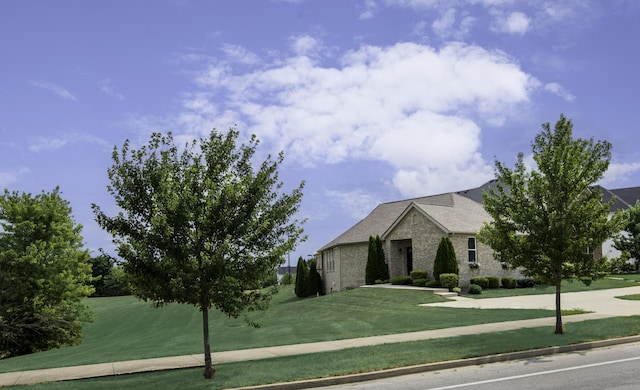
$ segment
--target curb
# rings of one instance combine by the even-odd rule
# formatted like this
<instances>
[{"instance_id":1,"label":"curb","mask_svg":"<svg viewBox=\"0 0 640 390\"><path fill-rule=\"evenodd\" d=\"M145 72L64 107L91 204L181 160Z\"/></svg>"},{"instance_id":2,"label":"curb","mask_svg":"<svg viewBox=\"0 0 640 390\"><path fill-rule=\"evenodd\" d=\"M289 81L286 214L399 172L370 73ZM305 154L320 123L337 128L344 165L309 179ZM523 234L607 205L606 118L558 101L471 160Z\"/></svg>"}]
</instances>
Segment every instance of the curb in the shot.
<instances>
[{"instance_id":1,"label":"curb","mask_svg":"<svg viewBox=\"0 0 640 390\"><path fill-rule=\"evenodd\" d=\"M370 372L315 379L270 384L236 388L233 390L294 390L347 384L389 378L399 376L421 373L475 365L479 365L538 357L578 351L582 351L630 343L640 342L640 335L620 338L588 342L577 344L514 352L448 361L431 363Z\"/></svg>"}]
</instances>

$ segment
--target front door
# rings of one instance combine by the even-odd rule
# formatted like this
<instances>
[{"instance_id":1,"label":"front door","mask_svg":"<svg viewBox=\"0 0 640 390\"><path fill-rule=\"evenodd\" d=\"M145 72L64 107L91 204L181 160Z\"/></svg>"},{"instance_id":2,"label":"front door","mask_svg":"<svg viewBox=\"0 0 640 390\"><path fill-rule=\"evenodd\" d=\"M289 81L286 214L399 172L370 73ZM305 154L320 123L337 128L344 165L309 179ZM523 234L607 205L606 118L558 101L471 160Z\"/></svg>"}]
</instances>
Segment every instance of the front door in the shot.
<instances>
[{"instance_id":1,"label":"front door","mask_svg":"<svg viewBox=\"0 0 640 390\"><path fill-rule=\"evenodd\" d=\"M412 247L407 247L406 250L406 261L407 275L411 275L410 274L413 269L413 264Z\"/></svg>"}]
</instances>

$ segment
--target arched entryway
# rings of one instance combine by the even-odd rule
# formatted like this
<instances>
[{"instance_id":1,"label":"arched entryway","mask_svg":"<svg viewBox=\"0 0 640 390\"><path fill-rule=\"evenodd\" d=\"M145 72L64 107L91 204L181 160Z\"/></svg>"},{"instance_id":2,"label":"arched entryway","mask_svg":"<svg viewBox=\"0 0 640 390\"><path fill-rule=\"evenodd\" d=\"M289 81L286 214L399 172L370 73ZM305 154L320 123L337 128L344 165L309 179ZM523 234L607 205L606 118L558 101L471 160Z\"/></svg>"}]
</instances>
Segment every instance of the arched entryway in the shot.
<instances>
[{"instance_id":1,"label":"arched entryway","mask_svg":"<svg viewBox=\"0 0 640 390\"><path fill-rule=\"evenodd\" d=\"M412 239L405 239L403 240L392 240L390 247L391 257L390 255L389 263L390 273L392 277L399 276L408 276L413 269L413 256Z\"/></svg>"}]
</instances>

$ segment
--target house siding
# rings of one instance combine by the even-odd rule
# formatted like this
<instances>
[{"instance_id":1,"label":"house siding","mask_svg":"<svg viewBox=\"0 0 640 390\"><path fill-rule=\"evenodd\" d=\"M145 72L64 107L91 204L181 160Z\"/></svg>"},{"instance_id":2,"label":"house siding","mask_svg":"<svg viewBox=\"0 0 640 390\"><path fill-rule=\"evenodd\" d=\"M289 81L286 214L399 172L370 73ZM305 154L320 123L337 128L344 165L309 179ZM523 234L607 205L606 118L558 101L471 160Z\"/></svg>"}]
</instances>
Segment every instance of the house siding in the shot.
<instances>
[{"instance_id":1,"label":"house siding","mask_svg":"<svg viewBox=\"0 0 640 390\"><path fill-rule=\"evenodd\" d=\"M331 251L333 257L334 267L333 272L325 266L323 270L323 279L326 293L329 293L357 287L361 286L365 284L365 270L368 252L368 243L354 243L356 244L341 245L322 252L323 253Z\"/></svg>"},{"instance_id":2,"label":"house siding","mask_svg":"<svg viewBox=\"0 0 640 390\"><path fill-rule=\"evenodd\" d=\"M413 256L413 270L428 270L431 279L433 276L433 266L438 245L445 232L438 226L422 214L416 210L411 210L407 214L385 237L390 249L390 256L388 257L390 266L390 276L392 277L409 275L406 266L406 247L411 246Z\"/></svg>"},{"instance_id":3,"label":"house siding","mask_svg":"<svg viewBox=\"0 0 640 390\"><path fill-rule=\"evenodd\" d=\"M468 287L472 278L483 276L496 276L500 278L507 277L513 277L517 278L521 277L521 273L515 269L504 269L499 261L495 260L493 256L493 250L486 245L481 243L473 233L466 234L458 233L450 236L458 262L459 267L460 287ZM476 260L480 268L470 268L468 258L468 239L471 237L476 238Z\"/></svg>"},{"instance_id":4,"label":"house siding","mask_svg":"<svg viewBox=\"0 0 640 390\"><path fill-rule=\"evenodd\" d=\"M406 216L386 235L390 256L390 273L391 277L408 275L406 264L406 247L411 245L413 254L413 270L426 270L429 274L430 279L433 280L433 272L437 249L443 236L448 235L451 239L459 266L460 287L468 287L471 278L480 276L515 277L521 276L517 270L502 268L501 263L493 258L493 251L487 246L481 243L476 239L476 258L480 268L469 268L468 255L468 241L470 237L477 238L475 233L465 233L448 234L423 214L414 209L408 212Z\"/></svg>"}]
</instances>

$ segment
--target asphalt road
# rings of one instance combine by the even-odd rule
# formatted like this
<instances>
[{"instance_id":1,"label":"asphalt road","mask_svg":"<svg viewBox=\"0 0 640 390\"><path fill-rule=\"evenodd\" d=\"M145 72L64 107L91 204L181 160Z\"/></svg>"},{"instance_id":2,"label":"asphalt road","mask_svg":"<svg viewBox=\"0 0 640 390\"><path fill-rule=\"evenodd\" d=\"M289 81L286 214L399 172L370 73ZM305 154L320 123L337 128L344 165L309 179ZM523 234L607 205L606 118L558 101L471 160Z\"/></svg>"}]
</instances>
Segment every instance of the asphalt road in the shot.
<instances>
[{"instance_id":1,"label":"asphalt road","mask_svg":"<svg viewBox=\"0 0 640 390\"><path fill-rule=\"evenodd\" d=\"M365 382L328 387L322 389L379 390L395 389L412 390L437 390L454 389L495 390L533 389L538 390L552 389L575 390L603 389L634 390L640 389L640 343L587 351L549 356L525 360L466 367Z\"/></svg>"}]
</instances>

